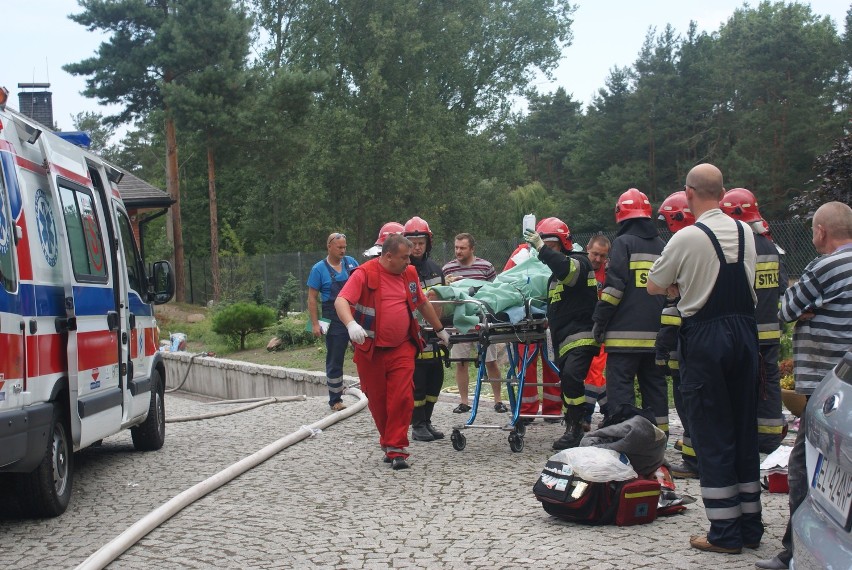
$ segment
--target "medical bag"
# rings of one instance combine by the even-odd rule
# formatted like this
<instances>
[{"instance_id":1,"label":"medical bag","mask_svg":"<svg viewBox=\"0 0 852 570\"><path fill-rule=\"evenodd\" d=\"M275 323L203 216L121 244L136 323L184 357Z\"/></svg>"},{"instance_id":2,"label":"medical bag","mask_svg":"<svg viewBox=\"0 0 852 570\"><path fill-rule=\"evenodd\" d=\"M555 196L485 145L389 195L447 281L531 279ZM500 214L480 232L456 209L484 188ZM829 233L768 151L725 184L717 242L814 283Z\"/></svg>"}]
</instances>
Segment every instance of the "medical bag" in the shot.
<instances>
[{"instance_id":1,"label":"medical bag","mask_svg":"<svg viewBox=\"0 0 852 570\"><path fill-rule=\"evenodd\" d=\"M656 519L661 489L659 481L640 478L623 482L617 502L617 508L615 516L615 524L619 526L627 526L650 523Z\"/></svg>"},{"instance_id":2,"label":"medical bag","mask_svg":"<svg viewBox=\"0 0 852 570\"><path fill-rule=\"evenodd\" d=\"M547 513L564 520L593 525L612 524L615 520L620 492L625 482L621 481L599 482L588 482L577 476L568 464L550 460L547 464L533 487L533 492Z\"/></svg>"}]
</instances>

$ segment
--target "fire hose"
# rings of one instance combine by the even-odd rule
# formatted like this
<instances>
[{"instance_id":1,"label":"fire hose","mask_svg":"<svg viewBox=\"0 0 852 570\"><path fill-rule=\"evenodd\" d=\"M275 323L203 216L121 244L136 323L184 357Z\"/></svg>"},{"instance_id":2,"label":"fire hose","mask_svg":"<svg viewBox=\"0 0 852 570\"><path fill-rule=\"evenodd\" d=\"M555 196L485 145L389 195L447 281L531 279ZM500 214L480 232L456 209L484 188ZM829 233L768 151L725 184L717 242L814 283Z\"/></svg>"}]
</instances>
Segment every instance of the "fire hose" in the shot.
<instances>
[{"instance_id":1,"label":"fire hose","mask_svg":"<svg viewBox=\"0 0 852 570\"><path fill-rule=\"evenodd\" d=\"M269 459L281 451L309 437L315 436L322 430L361 411L367 404L367 397L359 390L350 386L343 393L358 397L358 402L342 410L329 415L307 426L302 426L294 432L281 438L177 495L138 521L118 536L96 551L78 566L76 570L102 569L153 530L186 507L244 473ZM264 399L259 405L267 403Z\"/></svg>"}]
</instances>

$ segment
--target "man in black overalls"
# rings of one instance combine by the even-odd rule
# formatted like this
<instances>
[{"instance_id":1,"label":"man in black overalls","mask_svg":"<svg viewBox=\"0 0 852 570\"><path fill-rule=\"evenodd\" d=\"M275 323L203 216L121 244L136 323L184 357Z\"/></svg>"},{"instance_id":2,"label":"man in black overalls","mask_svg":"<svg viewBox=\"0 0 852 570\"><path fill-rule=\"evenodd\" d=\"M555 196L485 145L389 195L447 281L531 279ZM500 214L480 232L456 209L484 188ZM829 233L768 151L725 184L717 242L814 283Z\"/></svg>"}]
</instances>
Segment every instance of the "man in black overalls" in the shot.
<instances>
[{"instance_id":1,"label":"man in black overalls","mask_svg":"<svg viewBox=\"0 0 852 570\"><path fill-rule=\"evenodd\" d=\"M755 313L754 277L756 256L753 234L747 226L726 216L718 207L724 192L721 172L714 165L702 164L691 169L686 180L687 202L697 219L696 224L674 235L650 271L648 293L682 297L677 306L684 319L680 332L680 388L693 443L698 455L701 490L710 528L707 534L690 537L690 546L700 550L736 554L744 547L757 548L762 536L757 428L757 388L758 340Z\"/></svg>"}]
</instances>

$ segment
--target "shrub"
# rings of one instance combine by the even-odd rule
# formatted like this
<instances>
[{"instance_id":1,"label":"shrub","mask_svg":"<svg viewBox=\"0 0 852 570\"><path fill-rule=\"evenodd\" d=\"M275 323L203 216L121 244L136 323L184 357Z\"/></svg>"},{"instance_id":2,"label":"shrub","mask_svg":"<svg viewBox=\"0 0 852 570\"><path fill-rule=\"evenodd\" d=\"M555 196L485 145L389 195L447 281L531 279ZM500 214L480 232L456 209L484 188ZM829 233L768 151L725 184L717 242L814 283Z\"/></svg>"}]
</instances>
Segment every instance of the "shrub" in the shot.
<instances>
[{"instance_id":1,"label":"shrub","mask_svg":"<svg viewBox=\"0 0 852 570\"><path fill-rule=\"evenodd\" d=\"M282 350L288 348L300 346L309 346L315 343L316 340L313 333L305 330L306 322L306 314L295 317L287 317L281 320L275 330L275 336L281 340L281 344L276 347L276 350Z\"/></svg>"},{"instance_id":2,"label":"shrub","mask_svg":"<svg viewBox=\"0 0 852 570\"><path fill-rule=\"evenodd\" d=\"M267 300L266 299L263 292L263 284L259 283L254 286L254 287L251 293L251 298L254 303L258 305L265 305Z\"/></svg>"},{"instance_id":3,"label":"shrub","mask_svg":"<svg viewBox=\"0 0 852 570\"><path fill-rule=\"evenodd\" d=\"M301 289L298 281L292 273L288 273L284 284L279 290L276 301L276 306L280 316L286 316L288 312L294 309L296 303L299 301Z\"/></svg>"},{"instance_id":4,"label":"shrub","mask_svg":"<svg viewBox=\"0 0 852 570\"><path fill-rule=\"evenodd\" d=\"M212 330L216 333L225 337L233 344L239 344L241 350L245 350L245 339L249 334L261 332L276 322L276 312L268 307L252 303L240 302L224 307L213 316L212 323Z\"/></svg>"}]
</instances>

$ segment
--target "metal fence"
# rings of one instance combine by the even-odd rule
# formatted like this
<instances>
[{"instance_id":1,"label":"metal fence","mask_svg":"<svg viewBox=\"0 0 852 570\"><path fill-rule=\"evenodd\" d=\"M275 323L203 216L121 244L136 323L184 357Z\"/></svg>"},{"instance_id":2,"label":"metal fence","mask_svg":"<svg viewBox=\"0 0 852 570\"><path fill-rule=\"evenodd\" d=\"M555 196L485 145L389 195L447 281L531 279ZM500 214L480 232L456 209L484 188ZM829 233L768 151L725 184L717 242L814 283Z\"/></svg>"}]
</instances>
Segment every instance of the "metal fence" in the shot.
<instances>
[{"instance_id":1,"label":"metal fence","mask_svg":"<svg viewBox=\"0 0 852 570\"><path fill-rule=\"evenodd\" d=\"M220 278L224 297L230 299L249 298L255 289L259 289L265 299L274 300L291 274L300 287L300 309L304 310L306 306L306 282L312 266L327 255L325 251L318 251L285 253L238 257L234 256L220 257ZM791 220L770 223L773 239L786 253L784 260L791 278L797 278L806 266L817 254L812 244L810 222ZM187 301L194 304L206 304L212 297L210 258L192 258L187 261L186 273ZM521 240L477 240L476 255L492 262L499 273ZM440 265L454 258L454 241L443 241L433 243L432 258ZM595 233L578 233L573 236L574 242L584 246ZM350 244L348 253L361 262L364 246L354 247ZM600 232L611 240L615 239L615 232ZM661 230L661 235L665 241L671 236L667 231Z\"/></svg>"}]
</instances>

